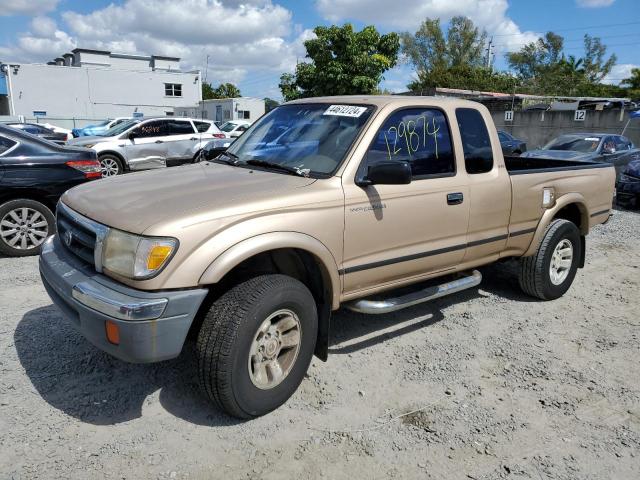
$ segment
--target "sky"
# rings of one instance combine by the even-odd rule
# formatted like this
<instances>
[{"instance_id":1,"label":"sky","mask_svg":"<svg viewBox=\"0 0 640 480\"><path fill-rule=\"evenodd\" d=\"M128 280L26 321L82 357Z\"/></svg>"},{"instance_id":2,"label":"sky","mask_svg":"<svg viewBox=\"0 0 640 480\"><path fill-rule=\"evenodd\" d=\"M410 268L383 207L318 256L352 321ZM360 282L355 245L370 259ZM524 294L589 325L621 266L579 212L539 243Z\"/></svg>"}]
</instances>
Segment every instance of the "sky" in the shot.
<instances>
[{"instance_id":1,"label":"sky","mask_svg":"<svg viewBox=\"0 0 640 480\"><path fill-rule=\"evenodd\" d=\"M351 22L357 29L372 24L381 32L404 31L414 32L425 18L440 18L444 25L455 15L467 16L495 39L495 69L508 69L503 56L551 30L565 37L566 54L583 55L582 38L585 33L601 38L619 60L606 81L616 84L628 76L631 68L640 66L640 0L248 0L0 0L0 61L25 63L46 62L76 48L91 48L123 53L181 57L181 67L186 70L201 70L206 81L216 85L222 82L236 83L244 96L282 98L277 86L281 73L294 71L296 63L305 57L304 41L313 37L313 27ZM398 66L386 72L381 87L396 92L405 90L413 75L411 66L401 61Z\"/></svg>"}]
</instances>

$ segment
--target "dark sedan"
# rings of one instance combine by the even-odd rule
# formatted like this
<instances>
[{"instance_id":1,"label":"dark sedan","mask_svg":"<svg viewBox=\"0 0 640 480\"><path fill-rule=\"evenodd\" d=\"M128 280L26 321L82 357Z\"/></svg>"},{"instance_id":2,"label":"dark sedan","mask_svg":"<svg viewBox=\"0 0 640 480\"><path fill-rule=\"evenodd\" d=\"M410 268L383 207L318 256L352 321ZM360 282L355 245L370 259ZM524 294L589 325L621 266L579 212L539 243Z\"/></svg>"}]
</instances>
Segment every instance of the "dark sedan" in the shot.
<instances>
[{"instance_id":1,"label":"dark sedan","mask_svg":"<svg viewBox=\"0 0 640 480\"><path fill-rule=\"evenodd\" d=\"M70 188L90 180L101 178L101 169L95 152L87 149L63 147L13 128L0 125L0 254L15 256L37 255L44 240L56 230L53 212L61 195Z\"/></svg>"},{"instance_id":2,"label":"dark sedan","mask_svg":"<svg viewBox=\"0 0 640 480\"><path fill-rule=\"evenodd\" d=\"M621 135L597 133L578 133L562 135L556 138L540 149L534 150L524 153L521 157L539 157L563 159L578 161L602 162L611 164L616 168L617 179L628 164L639 151L629 139Z\"/></svg>"},{"instance_id":3,"label":"dark sedan","mask_svg":"<svg viewBox=\"0 0 640 480\"><path fill-rule=\"evenodd\" d=\"M62 145L67 141L68 137L67 133L58 133L41 125L30 123L7 123L8 126L56 143Z\"/></svg>"},{"instance_id":4,"label":"dark sedan","mask_svg":"<svg viewBox=\"0 0 640 480\"><path fill-rule=\"evenodd\" d=\"M616 187L616 202L623 205L630 205L635 204L635 208L640 208L640 151L634 159L628 164L626 168L619 177Z\"/></svg>"},{"instance_id":5,"label":"dark sedan","mask_svg":"<svg viewBox=\"0 0 640 480\"><path fill-rule=\"evenodd\" d=\"M524 140L518 139L514 137L510 134L504 131L499 130L498 134L502 149L504 155L519 155L527 150L526 142Z\"/></svg>"}]
</instances>

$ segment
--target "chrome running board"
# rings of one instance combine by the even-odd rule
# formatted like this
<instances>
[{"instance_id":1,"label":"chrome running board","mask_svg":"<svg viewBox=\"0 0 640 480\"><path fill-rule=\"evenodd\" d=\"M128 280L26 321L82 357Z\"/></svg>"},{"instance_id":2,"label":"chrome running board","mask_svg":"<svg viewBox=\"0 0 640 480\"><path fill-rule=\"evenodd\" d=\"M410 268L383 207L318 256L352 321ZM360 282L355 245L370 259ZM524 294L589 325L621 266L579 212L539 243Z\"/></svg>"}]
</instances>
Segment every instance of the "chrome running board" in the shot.
<instances>
[{"instance_id":1,"label":"chrome running board","mask_svg":"<svg viewBox=\"0 0 640 480\"><path fill-rule=\"evenodd\" d=\"M481 273L476 270L472 270L474 271L461 273L461 277L446 283L438 285L426 287L400 296L394 297L390 296L386 298L367 298L355 300L346 304L345 307L350 310L361 313L370 314L385 314L449 295L467 289L472 288L480 284L482 277ZM394 293L389 291L388 296Z\"/></svg>"}]
</instances>

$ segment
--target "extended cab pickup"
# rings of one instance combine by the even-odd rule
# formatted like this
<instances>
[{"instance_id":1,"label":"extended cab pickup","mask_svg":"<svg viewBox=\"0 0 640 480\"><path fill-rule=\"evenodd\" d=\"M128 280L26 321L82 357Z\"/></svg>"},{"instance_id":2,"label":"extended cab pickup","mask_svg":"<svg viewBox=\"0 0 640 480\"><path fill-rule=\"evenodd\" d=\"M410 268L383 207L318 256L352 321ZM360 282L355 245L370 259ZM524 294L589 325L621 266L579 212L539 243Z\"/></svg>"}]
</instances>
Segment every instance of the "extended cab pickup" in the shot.
<instances>
[{"instance_id":1,"label":"extended cab pickup","mask_svg":"<svg viewBox=\"0 0 640 480\"><path fill-rule=\"evenodd\" d=\"M200 383L206 396L231 415L247 419L267 413L288 400L302 380L314 353L326 361L331 312L343 307L370 314L388 312L478 285L482 275L474 268L506 258L521 257L520 285L527 294L548 301L564 295L585 259L585 237L592 227L609 219L614 189L614 168L606 164L537 158L505 158L488 109L476 103L450 99L372 96L314 98L287 103L266 114L217 159L160 172L147 172L115 177L72 189L62 197L57 210L58 234L45 241L39 261L44 284L52 299L86 337L99 348L125 361L152 362L178 357L188 336L195 338Z\"/></svg>"}]
</instances>

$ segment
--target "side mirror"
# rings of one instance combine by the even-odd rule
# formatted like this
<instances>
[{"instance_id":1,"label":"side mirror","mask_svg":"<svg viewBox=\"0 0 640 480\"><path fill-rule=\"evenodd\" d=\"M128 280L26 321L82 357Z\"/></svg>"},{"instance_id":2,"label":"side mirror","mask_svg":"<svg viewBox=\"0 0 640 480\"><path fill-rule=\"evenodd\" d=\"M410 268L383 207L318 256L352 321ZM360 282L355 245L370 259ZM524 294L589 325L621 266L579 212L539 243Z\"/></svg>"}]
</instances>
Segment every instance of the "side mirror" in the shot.
<instances>
[{"instance_id":1,"label":"side mirror","mask_svg":"<svg viewBox=\"0 0 640 480\"><path fill-rule=\"evenodd\" d=\"M128 134L128 139L132 141L134 141L134 140L137 136L136 132L132 132Z\"/></svg>"},{"instance_id":2,"label":"side mirror","mask_svg":"<svg viewBox=\"0 0 640 480\"><path fill-rule=\"evenodd\" d=\"M605 154L606 155L615 153L616 151L615 147L609 147L605 146L604 148L603 146L603 154Z\"/></svg>"},{"instance_id":3,"label":"side mirror","mask_svg":"<svg viewBox=\"0 0 640 480\"><path fill-rule=\"evenodd\" d=\"M410 163L405 161L388 162L388 161L375 164L368 167L368 171L365 177L355 183L360 186L365 186L379 184L397 185L410 184L412 180L412 175Z\"/></svg>"}]
</instances>

